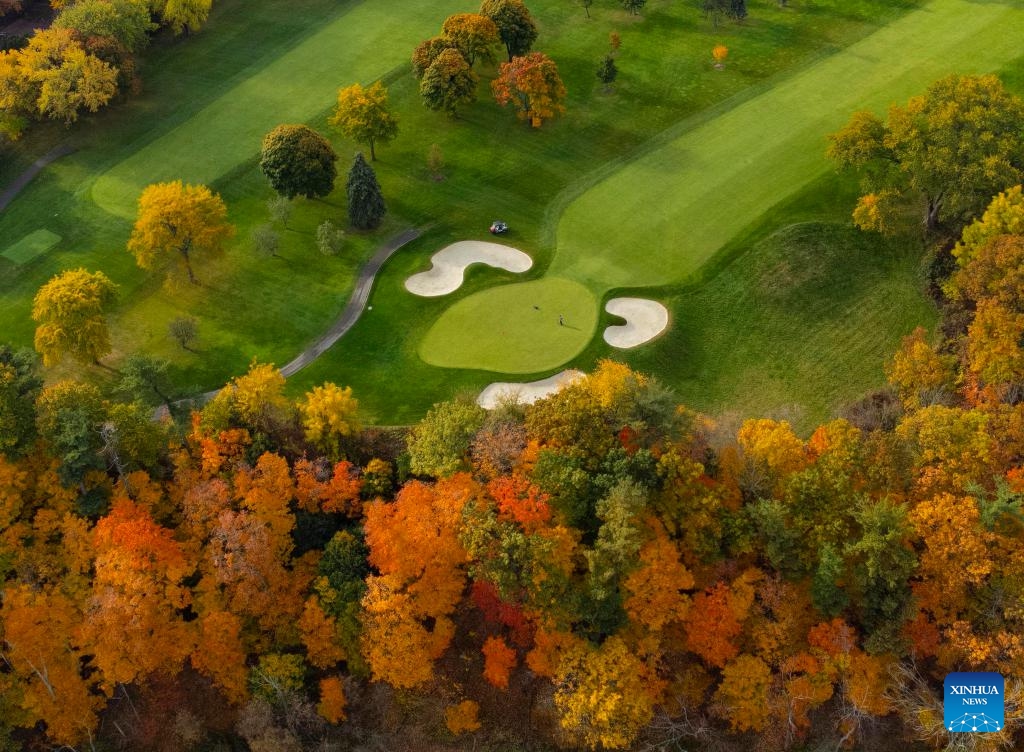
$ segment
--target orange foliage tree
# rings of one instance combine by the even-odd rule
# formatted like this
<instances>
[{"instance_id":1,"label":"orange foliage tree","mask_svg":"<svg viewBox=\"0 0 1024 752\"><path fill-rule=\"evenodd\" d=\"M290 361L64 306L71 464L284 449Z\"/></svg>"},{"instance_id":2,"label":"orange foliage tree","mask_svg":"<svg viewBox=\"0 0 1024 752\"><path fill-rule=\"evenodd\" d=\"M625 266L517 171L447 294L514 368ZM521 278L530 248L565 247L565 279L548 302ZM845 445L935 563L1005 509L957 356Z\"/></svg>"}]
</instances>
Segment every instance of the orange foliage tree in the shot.
<instances>
[{"instance_id":1,"label":"orange foliage tree","mask_svg":"<svg viewBox=\"0 0 1024 752\"><path fill-rule=\"evenodd\" d=\"M501 64L498 78L492 82L492 91L497 102L503 106L513 102L519 118L528 122L534 127L540 127L543 122L565 112L564 103L567 93L555 63L543 53L533 52L521 57L515 57L509 62Z\"/></svg>"}]
</instances>

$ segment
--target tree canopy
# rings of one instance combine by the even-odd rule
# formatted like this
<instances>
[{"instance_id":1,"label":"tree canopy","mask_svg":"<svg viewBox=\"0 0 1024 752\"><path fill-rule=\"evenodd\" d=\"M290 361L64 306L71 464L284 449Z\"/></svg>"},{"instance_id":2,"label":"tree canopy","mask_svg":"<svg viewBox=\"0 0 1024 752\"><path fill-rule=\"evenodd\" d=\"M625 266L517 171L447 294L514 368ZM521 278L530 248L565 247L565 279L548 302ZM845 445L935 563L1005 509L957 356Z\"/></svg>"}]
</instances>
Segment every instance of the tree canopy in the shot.
<instances>
[{"instance_id":1,"label":"tree canopy","mask_svg":"<svg viewBox=\"0 0 1024 752\"><path fill-rule=\"evenodd\" d=\"M332 191L337 173L335 164L337 156L329 142L319 133L305 125L279 125L264 137L260 157L260 168L269 181L273 189L286 198L300 196L315 198L326 196Z\"/></svg>"},{"instance_id":2,"label":"tree canopy","mask_svg":"<svg viewBox=\"0 0 1024 752\"><path fill-rule=\"evenodd\" d=\"M227 222L227 209L219 195L213 193L205 186L184 184L180 181L150 185L143 192L139 200L138 215L127 247L141 268L165 270L169 279L179 264L184 268L191 283L198 284L191 262L196 254L205 255L219 252L226 240L234 235L234 227Z\"/></svg>"},{"instance_id":3,"label":"tree canopy","mask_svg":"<svg viewBox=\"0 0 1024 752\"><path fill-rule=\"evenodd\" d=\"M529 52L538 36L537 27L526 5L520 0L483 0L479 13L491 19L497 27L501 41L505 44L509 63L516 56L521 56Z\"/></svg>"},{"instance_id":4,"label":"tree canopy","mask_svg":"<svg viewBox=\"0 0 1024 752\"><path fill-rule=\"evenodd\" d=\"M934 231L946 220L957 229L979 213L995 193L1024 179L1024 134L1019 124L1024 117L1024 101L1008 92L996 76L952 76L934 82L923 95L914 97L904 106L892 105L886 122L867 111L856 112L846 127L831 136L828 156L842 169L854 170L862 176L865 191L854 212L854 221L863 228L892 234L906 226L905 214L916 213L925 229Z\"/></svg>"},{"instance_id":5,"label":"tree canopy","mask_svg":"<svg viewBox=\"0 0 1024 752\"><path fill-rule=\"evenodd\" d=\"M371 161L375 161L375 144L380 143L390 143L398 134L398 123L388 106L388 92L379 80L367 89L358 84L339 90L336 108L328 123L338 128L345 136L370 147Z\"/></svg>"},{"instance_id":6,"label":"tree canopy","mask_svg":"<svg viewBox=\"0 0 1024 752\"><path fill-rule=\"evenodd\" d=\"M363 157L361 153L357 153L349 173L347 182L348 214L351 225L360 230L375 230L381 223L386 212L386 207L381 189L373 170Z\"/></svg>"},{"instance_id":7,"label":"tree canopy","mask_svg":"<svg viewBox=\"0 0 1024 752\"><path fill-rule=\"evenodd\" d=\"M40 288L33 301L32 317L38 324L35 335L35 346L47 366L57 365L66 353L84 363L95 363L112 349L106 317L116 293L116 285L101 272L90 273L84 269L67 270L56 276Z\"/></svg>"},{"instance_id":8,"label":"tree canopy","mask_svg":"<svg viewBox=\"0 0 1024 752\"><path fill-rule=\"evenodd\" d=\"M543 53L534 52L522 57L514 57L510 63L501 63L499 77L492 82L492 90L497 102L503 106L512 103L517 111L517 117L528 122L534 127L539 127L545 121L565 112L564 103L567 93L555 63Z\"/></svg>"}]
</instances>

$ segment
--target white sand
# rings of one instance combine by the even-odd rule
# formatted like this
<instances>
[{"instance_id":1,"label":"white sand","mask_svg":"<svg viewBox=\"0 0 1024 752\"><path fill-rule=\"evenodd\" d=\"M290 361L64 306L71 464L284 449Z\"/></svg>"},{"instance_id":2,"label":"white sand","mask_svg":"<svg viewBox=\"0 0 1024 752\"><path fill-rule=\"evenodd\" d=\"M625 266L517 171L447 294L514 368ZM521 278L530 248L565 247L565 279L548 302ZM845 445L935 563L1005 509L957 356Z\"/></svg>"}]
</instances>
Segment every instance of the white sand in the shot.
<instances>
[{"instance_id":1,"label":"white sand","mask_svg":"<svg viewBox=\"0 0 1024 752\"><path fill-rule=\"evenodd\" d=\"M532 260L530 256L517 249L490 242L478 241L461 241L447 246L432 256L432 268L427 271L413 275L406 280L405 286L411 293L421 296L430 297L446 295L458 289L463 282L465 269L472 264L480 263L518 273L524 272L531 268Z\"/></svg>"},{"instance_id":2,"label":"white sand","mask_svg":"<svg viewBox=\"0 0 1024 752\"><path fill-rule=\"evenodd\" d=\"M497 382L489 385L483 390L477 399L477 404L486 409L493 409L504 399L510 396L515 396L518 403L523 404L531 404L556 392L564 386L581 378L585 375L577 370L565 370L548 378L532 382L520 383Z\"/></svg>"},{"instance_id":3,"label":"white sand","mask_svg":"<svg viewBox=\"0 0 1024 752\"><path fill-rule=\"evenodd\" d=\"M614 347L622 349L632 348L649 341L661 334L667 327L669 319L668 311L664 305L655 301L637 298L615 298L608 301L605 307L607 312L626 319L626 324L607 327L603 335L606 342Z\"/></svg>"}]
</instances>

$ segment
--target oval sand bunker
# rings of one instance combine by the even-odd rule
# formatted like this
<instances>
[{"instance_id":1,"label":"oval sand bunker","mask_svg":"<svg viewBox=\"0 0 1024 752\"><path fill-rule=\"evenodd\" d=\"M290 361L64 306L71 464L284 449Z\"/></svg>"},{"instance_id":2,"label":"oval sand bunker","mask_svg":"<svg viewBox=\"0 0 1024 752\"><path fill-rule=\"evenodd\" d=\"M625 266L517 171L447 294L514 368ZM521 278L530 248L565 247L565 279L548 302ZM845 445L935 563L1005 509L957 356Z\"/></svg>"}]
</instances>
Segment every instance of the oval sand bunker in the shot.
<instances>
[{"instance_id":1,"label":"oval sand bunker","mask_svg":"<svg viewBox=\"0 0 1024 752\"><path fill-rule=\"evenodd\" d=\"M669 317L668 310L659 302L645 299L624 297L611 299L606 303L605 310L609 313L626 319L626 324L607 327L603 335L606 342L612 346L621 349L632 348L649 341L661 334L667 328Z\"/></svg>"},{"instance_id":2,"label":"oval sand bunker","mask_svg":"<svg viewBox=\"0 0 1024 752\"><path fill-rule=\"evenodd\" d=\"M545 379L532 382L520 383L498 382L488 385L477 398L477 404L486 409L492 409L505 399L514 396L518 404L531 404L556 392L564 386L581 378L585 375L577 370L570 370L563 371Z\"/></svg>"},{"instance_id":3,"label":"oval sand bunker","mask_svg":"<svg viewBox=\"0 0 1024 752\"><path fill-rule=\"evenodd\" d=\"M404 284L408 291L419 296L430 297L446 295L458 289L463 283L465 269L472 264L479 263L517 273L525 272L531 268L532 260L529 255L514 248L484 241L459 241L444 248L431 256L432 267L427 271L410 276Z\"/></svg>"}]
</instances>

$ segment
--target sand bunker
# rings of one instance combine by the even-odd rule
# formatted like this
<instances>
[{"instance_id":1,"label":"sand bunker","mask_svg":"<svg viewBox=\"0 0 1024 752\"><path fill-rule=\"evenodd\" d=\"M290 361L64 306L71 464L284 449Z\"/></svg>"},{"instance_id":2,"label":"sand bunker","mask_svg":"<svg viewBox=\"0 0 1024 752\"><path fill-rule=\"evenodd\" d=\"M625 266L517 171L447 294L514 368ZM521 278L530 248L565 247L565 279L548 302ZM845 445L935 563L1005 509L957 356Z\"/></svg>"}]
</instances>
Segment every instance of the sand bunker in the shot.
<instances>
[{"instance_id":1,"label":"sand bunker","mask_svg":"<svg viewBox=\"0 0 1024 752\"><path fill-rule=\"evenodd\" d=\"M483 390L477 399L477 404L486 409L492 409L505 399L514 395L519 404L531 404L556 392L564 386L583 377L583 373L577 370L565 370L548 378L532 382L520 383L497 382L489 385Z\"/></svg>"},{"instance_id":2,"label":"sand bunker","mask_svg":"<svg viewBox=\"0 0 1024 752\"><path fill-rule=\"evenodd\" d=\"M533 259L525 253L513 248L494 243L479 241L462 241L449 245L432 256L432 268L428 271L416 274L408 278L405 283L406 289L416 295L430 297L446 295L458 289L463 283L465 269L472 264L480 263L518 273L524 272L531 268Z\"/></svg>"},{"instance_id":3,"label":"sand bunker","mask_svg":"<svg viewBox=\"0 0 1024 752\"><path fill-rule=\"evenodd\" d=\"M603 335L606 342L614 347L622 349L632 348L649 341L661 334L667 327L669 318L668 311L664 305L655 301L637 298L615 298L608 301L605 307L607 312L626 319L626 324L607 327Z\"/></svg>"}]
</instances>

